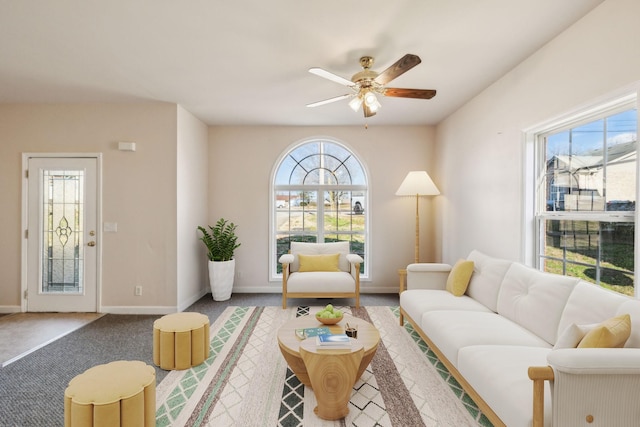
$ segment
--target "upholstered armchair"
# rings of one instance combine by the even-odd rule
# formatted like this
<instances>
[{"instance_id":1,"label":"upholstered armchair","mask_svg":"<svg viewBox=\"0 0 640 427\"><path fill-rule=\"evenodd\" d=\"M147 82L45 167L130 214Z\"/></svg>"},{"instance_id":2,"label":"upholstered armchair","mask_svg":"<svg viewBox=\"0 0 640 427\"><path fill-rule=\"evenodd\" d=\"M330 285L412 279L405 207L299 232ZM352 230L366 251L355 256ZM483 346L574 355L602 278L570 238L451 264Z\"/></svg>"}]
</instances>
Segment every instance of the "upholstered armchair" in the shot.
<instances>
[{"instance_id":1,"label":"upholstered armchair","mask_svg":"<svg viewBox=\"0 0 640 427\"><path fill-rule=\"evenodd\" d=\"M350 253L349 242L315 243L291 242L290 252L281 256L278 261L282 264L282 282L283 308L286 308L287 298L355 298L355 305L359 308L360 278L360 264L364 261L359 255Z\"/></svg>"}]
</instances>

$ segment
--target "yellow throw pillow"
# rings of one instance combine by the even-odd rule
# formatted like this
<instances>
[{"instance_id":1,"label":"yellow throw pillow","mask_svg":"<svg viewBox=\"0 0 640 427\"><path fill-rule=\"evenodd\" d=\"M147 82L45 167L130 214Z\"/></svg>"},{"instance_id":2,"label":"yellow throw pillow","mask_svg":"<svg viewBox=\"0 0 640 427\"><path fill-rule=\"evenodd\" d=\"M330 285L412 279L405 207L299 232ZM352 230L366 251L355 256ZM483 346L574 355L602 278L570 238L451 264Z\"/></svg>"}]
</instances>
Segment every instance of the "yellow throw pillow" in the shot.
<instances>
[{"instance_id":1,"label":"yellow throw pillow","mask_svg":"<svg viewBox=\"0 0 640 427\"><path fill-rule=\"evenodd\" d=\"M339 253L335 254L323 255L308 255L298 254L300 266L298 272L304 272L321 271L336 272L341 271L339 268Z\"/></svg>"},{"instance_id":2,"label":"yellow throw pillow","mask_svg":"<svg viewBox=\"0 0 640 427\"><path fill-rule=\"evenodd\" d=\"M460 259L455 264L449 274L446 284L446 290L456 296L461 296L466 292L474 267L474 262Z\"/></svg>"},{"instance_id":3,"label":"yellow throw pillow","mask_svg":"<svg viewBox=\"0 0 640 427\"><path fill-rule=\"evenodd\" d=\"M619 348L623 347L630 335L631 329L631 322L629 313L606 320L597 326L585 335L578 345L578 348Z\"/></svg>"}]
</instances>

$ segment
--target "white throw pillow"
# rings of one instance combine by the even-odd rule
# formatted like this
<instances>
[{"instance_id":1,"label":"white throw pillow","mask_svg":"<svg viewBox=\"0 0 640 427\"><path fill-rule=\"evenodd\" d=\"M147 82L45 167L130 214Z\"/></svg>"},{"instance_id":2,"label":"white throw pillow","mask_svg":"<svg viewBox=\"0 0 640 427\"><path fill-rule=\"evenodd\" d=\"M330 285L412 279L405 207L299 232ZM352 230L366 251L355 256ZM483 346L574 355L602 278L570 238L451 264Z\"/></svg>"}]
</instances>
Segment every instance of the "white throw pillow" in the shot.
<instances>
[{"instance_id":1,"label":"white throw pillow","mask_svg":"<svg viewBox=\"0 0 640 427\"><path fill-rule=\"evenodd\" d=\"M553 348L553 349L576 348L585 335L597 326L598 324L581 325L577 325L573 323L566 328L557 340Z\"/></svg>"}]
</instances>

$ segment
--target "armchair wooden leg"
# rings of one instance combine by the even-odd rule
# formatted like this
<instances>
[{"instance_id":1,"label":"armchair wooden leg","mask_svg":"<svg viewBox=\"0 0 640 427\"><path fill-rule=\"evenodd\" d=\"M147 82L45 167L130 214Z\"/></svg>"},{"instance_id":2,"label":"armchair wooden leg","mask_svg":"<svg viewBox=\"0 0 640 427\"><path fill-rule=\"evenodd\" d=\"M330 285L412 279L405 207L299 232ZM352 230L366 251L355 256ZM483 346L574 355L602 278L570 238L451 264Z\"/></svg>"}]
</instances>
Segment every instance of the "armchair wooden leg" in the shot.
<instances>
[{"instance_id":1,"label":"armchair wooden leg","mask_svg":"<svg viewBox=\"0 0 640 427\"><path fill-rule=\"evenodd\" d=\"M286 310L287 300L287 282L289 274L289 266L288 264L284 264L282 274L283 274L282 289L282 308Z\"/></svg>"},{"instance_id":2,"label":"armchair wooden leg","mask_svg":"<svg viewBox=\"0 0 640 427\"><path fill-rule=\"evenodd\" d=\"M360 265L361 264L357 263L354 265L355 271L355 288L356 308L360 308Z\"/></svg>"}]
</instances>

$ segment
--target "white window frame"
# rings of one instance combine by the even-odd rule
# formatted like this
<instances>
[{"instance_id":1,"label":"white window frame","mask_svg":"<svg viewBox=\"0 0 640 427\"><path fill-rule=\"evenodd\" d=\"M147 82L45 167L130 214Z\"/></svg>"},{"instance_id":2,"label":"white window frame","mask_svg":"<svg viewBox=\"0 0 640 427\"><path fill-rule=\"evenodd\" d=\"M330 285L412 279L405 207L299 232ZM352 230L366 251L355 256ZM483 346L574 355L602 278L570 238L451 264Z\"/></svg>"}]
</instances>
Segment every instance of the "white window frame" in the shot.
<instances>
[{"instance_id":1,"label":"white window frame","mask_svg":"<svg viewBox=\"0 0 640 427\"><path fill-rule=\"evenodd\" d=\"M541 205L542 198L538 197L538 189L540 185L541 168L545 168L544 155L542 144L538 144L538 138L602 118L628 109L637 108L640 88L640 83L630 88L624 89L594 102L583 106L567 114L542 123L525 130L524 135L525 144L523 165L524 179L524 225L523 252L526 264L531 265L538 269L542 269L539 255L542 245L539 237L541 220L546 219L578 219L592 221L611 221L614 217L620 221L635 222L634 251L634 291L637 299L640 290L636 279L638 269L640 265L640 232L639 226L640 210L637 206L635 212L616 211L615 213L597 212L575 213L546 211L546 206ZM636 159L636 201L640 192L640 159Z\"/></svg>"},{"instance_id":2,"label":"white window frame","mask_svg":"<svg viewBox=\"0 0 640 427\"><path fill-rule=\"evenodd\" d=\"M371 200L371 193L369 173L367 168L361 157L353 148L342 142L330 137L319 136L304 139L293 144L286 148L277 159L271 172L269 194L269 258L269 282L282 282L282 274L277 272L277 244L276 239L277 233L275 221L276 206L273 194L281 188L275 185L276 174L280 165L287 155L299 147L308 143L324 141L341 146L355 157L363 169L365 185L334 186L330 185L306 186L287 186L288 190L311 192L316 192L320 195L325 191L339 190L352 191L362 191L366 193L364 210L365 220L365 229L363 234L365 243L364 258L364 270L360 276L361 282L370 280L370 269L369 265L371 246L370 232L372 217L370 212ZM318 236L324 236L324 217L320 216L317 221ZM323 200L319 196L317 200Z\"/></svg>"}]
</instances>

